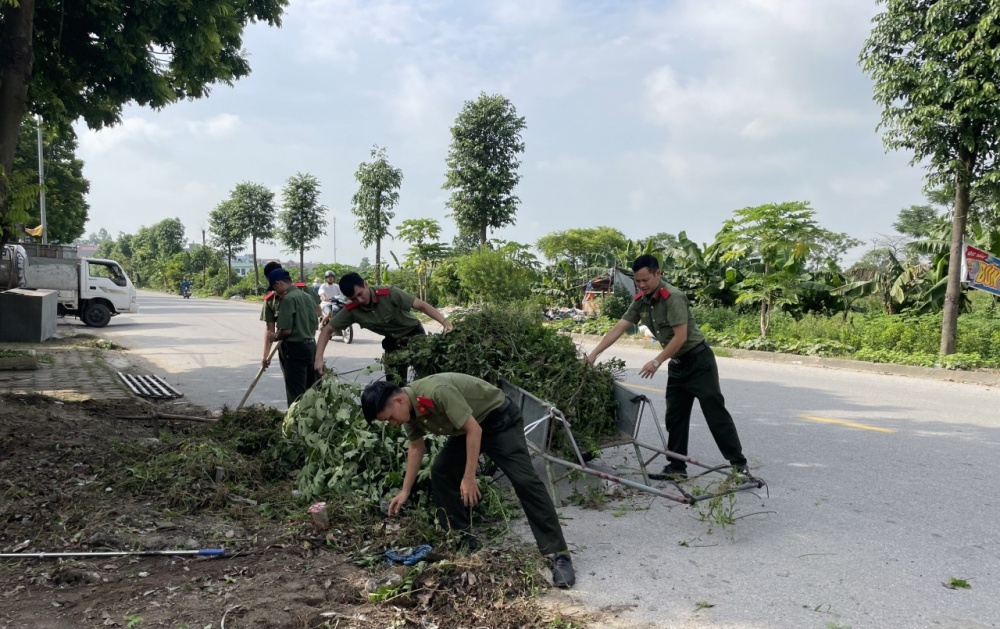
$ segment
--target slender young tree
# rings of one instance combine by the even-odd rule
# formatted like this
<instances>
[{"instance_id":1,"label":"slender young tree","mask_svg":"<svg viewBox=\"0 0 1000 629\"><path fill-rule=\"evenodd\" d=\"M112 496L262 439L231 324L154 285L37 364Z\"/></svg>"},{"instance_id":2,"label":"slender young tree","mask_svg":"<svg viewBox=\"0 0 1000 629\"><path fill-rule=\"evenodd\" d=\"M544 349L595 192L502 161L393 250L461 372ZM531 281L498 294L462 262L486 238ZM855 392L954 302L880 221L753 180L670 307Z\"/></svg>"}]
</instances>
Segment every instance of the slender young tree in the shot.
<instances>
[{"instance_id":1,"label":"slender young tree","mask_svg":"<svg viewBox=\"0 0 1000 629\"><path fill-rule=\"evenodd\" d=\"M323 233L325 225L325 215L327 208L319 203L320 184L317 178L309 174L298 173L288 179L282 191L284 209L278 214L279 226L278 239L288 252L299 252L299 281L305 282L304 252L315 247L315 242Z\"/></svg>"},{"instance_id":2,"label":"slender young tree","mask_svg":"<svg viewBox=\"0 0 1000 629\"><path fill-rule=\"evenodd\" d=\"M466 102L451 129L452 141L446 160L447 170L443 188L452 191L448 206L461 234L478 237L480 246L486 243L489 231L513 224L520 200L513 192L520 179L518 171L520 163L518 156L526 149L521 135L526 126L524 117L519 117L513 104L505 96L481 94L477 100Z\"/></svg>"},{"instance_id":3,"label":"slender young tree","mask_svg":"<svg viewBox=\"0 0 1000 629\"><path fill-rule=\"evenodd\" d=\"M760 303L760 336L767 336L771 317L776 306L795 303L799 289L799 275L810 255L821 249L823 240L830 233L818 226L814 219L815 212L809 206L808 202L788 202L745 208L735 211L732 218L726 221L715 239L723 252L721 262L747 260L755 263L740 286L742 291L736 303Z\"/></svg>"},{"instance_id":4,"label":"slender young tree","mask_svg":"<svg viewBox=\"0 0 1000 629\"><path fill-rule=\"evenodd\" d=\"M355 174L359 187L352 200L352 211L357 218L355 225L357 230L361 235L361 244L366 247L374 244L376 248L375 274L376 284L381 283L382 258L381 253L381 243L386 236L390 236L389 227L395 214L393 210L399 199L399 190L403 177L401 170L392 166L387 159L386 149L376 145L370 151L372 162L361 162Z\"/></svg>"},{"instance_id":5,"label":"slender young tree","mask_svg":"<svg viewBox=\"0 0 1000 629\"><path fill-rule=\"evenodd\" d=\"M268 243L273 240L275 227L276 209L274 202L274 193L263 184L244 182L237 185L231 193L231 199L235 207L236 218L246 230L251 240L255 283L258 293L260 289L260 279L258 266L257 243Z\"/></svg>"},{"instance_id":6,"label":"slender young tree","mask_svg":"<svg viewBox=\"0 0 1000 629\"><path fill-rule=\"evenodd\" d=\"M221 202L209 215L209 230L211 234L211 244L225 252L227 263L227 288L231 287L232 271L232 258L245 248L245 244L248 236L245 227L240 223L235 205L231 199Z\"/></svg>"},{"instance_id":7,"label":"slender young tree","mask_svg":"<svg viewBox=\"0 0 1000 629\"><path fill-rule=\"evenodd\" d=\"M873 19L874 27L859 57L864 70L875 80L874 98L883 108L881 126L887 150L904 149L913 152L912 164L927 164L929 186L952 184L955 189L948 271L940 350L943 355L955 353L961 296L961 261L973 187L999 181L998 146L1000 142L1000 98L997 91L998 77L997 52L1000 48L1000 4L981 0L879 0L886 8Z\"/></svg>"}]
</instances>

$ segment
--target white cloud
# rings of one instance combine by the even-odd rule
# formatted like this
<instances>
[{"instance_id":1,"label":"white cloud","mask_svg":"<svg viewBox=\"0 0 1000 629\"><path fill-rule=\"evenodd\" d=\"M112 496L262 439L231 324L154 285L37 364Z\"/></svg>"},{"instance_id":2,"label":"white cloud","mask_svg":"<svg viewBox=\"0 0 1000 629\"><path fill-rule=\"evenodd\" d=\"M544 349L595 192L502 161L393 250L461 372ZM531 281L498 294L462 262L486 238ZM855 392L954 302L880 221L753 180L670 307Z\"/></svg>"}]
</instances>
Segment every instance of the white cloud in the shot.
<instances>
[{"instance_id":1,"label":"white cloud","mask_svg":"<svg viewBox=\"0 0 1000 629\"><path fill-rule=\"evenodd\" d=\"M410 3L396 0L292 0L287 11L286 24L301 33L297 44L306 58L341 62L351 64L357 59L359 46L370 43L396 45L408 41L416 29L422 26L424 22L416 8Z\"/></svg>"},{"instance_id":2,"label":"white cloud","mask_svg":"<svg viewBox=\"0 0 1000 629\"><path fill-rule=\"evenodd\" d=\"M537 25L550 23L560 12L561 0L503 0L491 3L493 17L502 23L519 26Z\"/></svg>"},{"instance_id":3,"label":"white cloud","mask_svg":"<svg viewBox=\"0 0 1000 629\"><path fill-rule=\"evenodd\" d=\"M192 121L188 123L188 128L194 133L198 135L205 135L217 139L232 135L236 131L243 127L242 119L237 115L228 113L223 113L207 119L198 121Z\"/></svg>"},{"instance_id":4,"label":"white cloud","mask_svg":"<svg viewBox=\"0 0 1000 629\"><path fill-rule=\"evenodd\" d=\"M80 149L85 154L99 154L126 147L152 144L169 138L173 133L160 124L136 117L124 118L119 125L96 131L85 129L80 135Z\"/></svg>"}]
</instances>

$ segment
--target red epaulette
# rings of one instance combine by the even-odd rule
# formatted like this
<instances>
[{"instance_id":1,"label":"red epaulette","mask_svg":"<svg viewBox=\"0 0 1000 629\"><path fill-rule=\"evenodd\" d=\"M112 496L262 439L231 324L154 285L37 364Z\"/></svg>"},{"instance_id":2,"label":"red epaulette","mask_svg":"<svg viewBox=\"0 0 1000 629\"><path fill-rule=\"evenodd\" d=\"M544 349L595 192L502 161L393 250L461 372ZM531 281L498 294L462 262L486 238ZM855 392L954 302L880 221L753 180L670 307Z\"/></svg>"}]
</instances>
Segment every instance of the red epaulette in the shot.
<instances>
[{"instance_id":1,"label":"red epaulette","mask_svg":"<svg viewBox=\"0 0 1000 629\"><path fill-rule=\"evenodd\" d=\"M376 296L381 297L389 296L391 288L387 287L379 288L375 290Z\"/></svg>"},{"instance_id":2,"label":"red epaulette","mask_svg":"<svg viewBox=\"0 0 1000 629\"><path fill-rule=\"evenodd\" d=\"M297 288L302 289L306 288L307 284L304 282L295 282L294 284Z\"/></svg>"},{"instance_id":3,"label":"red epaulette","mask_svg":"<svg viewBox=\"0 0 1000 629\"><path fill-rule=\"evenodd\" d=\"M350 311L351 310L357 307L358 307L358 303L352 300L353 301L349 301L344 307L344 310Z\"/></svg>"},{"instance_id":4,"label":"red epaulette","mask_svg":"<svg viewBox=\"0 0 1000 629\"><path fill-rule=\"evenodd\" d=\"M430 409L433 409L435 405L433 400L425 397L417 396L417 412L421 415L426 415Z\"/></svg>"},{"instance_id":5,"label":"red epaulette","mask_svg":"<svg viewBox=\"0 0 1000 629\"><path fill-rule=\"evenodd\" d=\"M670 297L670 291L665 288L661 288L658 295L664 299L666 299Z\"/></svg>"},{"instance_id":6,"label":"red epaulette","mask_svg":"<svg viewBox=\"0 0 1000 629\"><path fill-rule=\"evenodd\" d=\"M269 301L271 298L275 296L275 292L273 291L269 291L269 292L265 294L264 299L265 301Z\"/></svg>"},{"instance_id":7,"label":"red epaulette","mask_svg":"<svg viewBox=\"0 0 1000 629\"><path fill-rule=\"evenodd\" d=\"M641 299L644 293L640 291L634 296L634 301Z\"/></svg>"}]
</instances>

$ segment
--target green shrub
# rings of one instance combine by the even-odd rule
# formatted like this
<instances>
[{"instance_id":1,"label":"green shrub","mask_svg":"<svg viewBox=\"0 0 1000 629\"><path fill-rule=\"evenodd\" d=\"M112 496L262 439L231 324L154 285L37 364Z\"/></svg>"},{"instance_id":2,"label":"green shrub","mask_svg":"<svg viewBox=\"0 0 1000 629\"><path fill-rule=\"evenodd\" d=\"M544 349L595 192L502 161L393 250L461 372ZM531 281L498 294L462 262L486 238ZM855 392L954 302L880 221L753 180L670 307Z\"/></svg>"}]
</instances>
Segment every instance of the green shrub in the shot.
<instances>
[{"instance_id":1,"label":"green shrub","mask_svg":"<svg viewBox=\"0 0 1000 629\"><path fill-rule=\"evenodd\" d=\"M474 302L500 304L523 300L531 296L531 287L535 279L535 272L531 268L512 259L505 252L483 247L456 260L456 273L462 289Z\"/></svg>"},{"instance_id":2,"label":"green shrub","mask_svg":"<svg viewBox=\"0 0 1000 629\"><path fill-rule=\"evenodd\" d=\"M632 299L622 295L609 294L602 297L600 301L601 315L615 322L621 319L631 305Z\"/></svg>"}]
</instances>

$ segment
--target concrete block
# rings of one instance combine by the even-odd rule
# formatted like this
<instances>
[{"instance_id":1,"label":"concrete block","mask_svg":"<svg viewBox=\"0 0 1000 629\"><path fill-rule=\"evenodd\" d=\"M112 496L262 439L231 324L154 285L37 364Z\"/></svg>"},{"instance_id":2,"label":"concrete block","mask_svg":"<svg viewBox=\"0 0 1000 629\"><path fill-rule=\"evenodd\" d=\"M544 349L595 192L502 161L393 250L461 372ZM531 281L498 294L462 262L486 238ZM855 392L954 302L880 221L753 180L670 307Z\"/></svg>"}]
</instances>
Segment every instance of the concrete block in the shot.
<instances>
[{"instance_id":1,"label":"concrete block","mask_svg":"<svg viewBox=\"0 0 1000 629\"><path fill-rule=\"evenodd\" d=\"M43 342L56 334L57 309L58 305L58 292L50 290L14 289L0 292L0 342L26 342L30 343Z\"/></svg>"}]
</instances>

